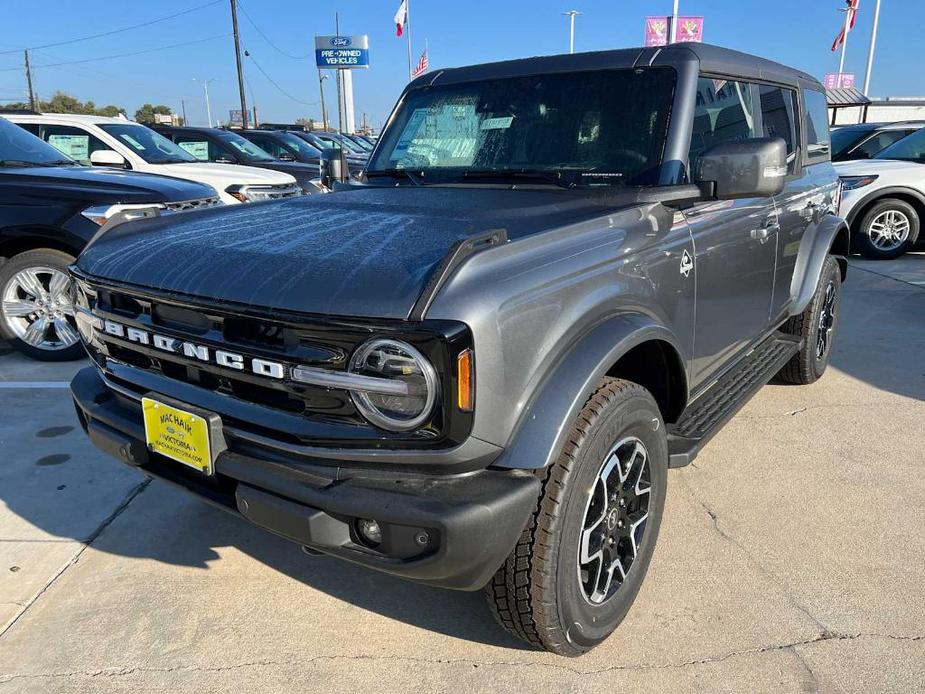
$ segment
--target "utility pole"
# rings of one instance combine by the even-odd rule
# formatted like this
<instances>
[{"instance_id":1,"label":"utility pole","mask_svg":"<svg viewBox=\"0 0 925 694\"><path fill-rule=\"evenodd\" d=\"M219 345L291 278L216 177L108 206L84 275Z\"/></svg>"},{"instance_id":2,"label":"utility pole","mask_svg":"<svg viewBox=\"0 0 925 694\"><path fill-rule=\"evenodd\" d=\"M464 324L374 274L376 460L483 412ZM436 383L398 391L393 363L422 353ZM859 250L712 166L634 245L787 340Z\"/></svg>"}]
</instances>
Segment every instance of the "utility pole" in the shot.
<instances>
[{"instance_id":1,"label":"utility pole","mask_svg":"<svg viewBox=\"0 0 925 694\"><path fill-rule=\"evenodd\" d=\"M563 13L564 16L568 16L570 19L569 52L571 54L575 53L574 52L575 24L575 17L581 14L581 13L575 10L571 10Z\"/></svg>"},{"instance_id":2,"label":"utility pole","mask_svg":"<svg viewBox=\"0 0 925 694\"><path fill-rule=\"evenodd\" d=\"M677 42L678 14L679 16L679 0L674 0L673 5L673 12L670 24L670 34L668 44Z\"/></svg>"},{"instance_id":3,"label":"utility pole","mask_svg":"<svg viewBox=\"0 0 925 694\"><path fill-rule=\"evenodd\" d=\"M185 99L181 99L181 109L183 121L184 126L188 125L188 123L186 111Z\"/></svg>"},{"instance_id":4,"label":"utility pole","mask_svg":"<svg viewBox=\"0 0 925 694\"><path fill-rule=\"evenodd\" d=\"M243 129L248 129L248 113L245 96L244 82L240 46L240 40L238 26L236 0L230 0L236 63L242 119L242 125Z\"/></svg>"},{"instance_id":5,"label":"utility pole","mask_svg":"<svg viewBox=\"0 0 925 694\"><path fill-rule=\"evenodd\" d=\"M28 88L28 92L30 107L31 110L36 111L38 110L38 103L34 93L31 70L28 50L24 50L25 70Z\"/></svg>"},{"instance_id":6,"label":"utility pole","mask_svg":"<svg viewBox=\"0 0 925 694\"><path fill-rule=\"evenodd\" d=\"M843 74L848 36L850 29L850 23L852 8L851 4L849 3L848 7L841 10L841 11L845 12L844 32L842 44L842 51L838 71L839 75ZM839 86L841 86L841 77L839 77Z\"/></svg>"},{"instance_id":7,"label":"utility pole","mask_svg":"<svg viewBox=\"0 0 925 694\"><path fill-rule=\"evenodd\" d=\"M877 37L881 0L876 0L876 3L873 22L870 42L863 91L866 97L869 93L870 83Z\"/></svg>"},{"instance_id":8,"label":"utility pole","mask_svg":"<svg viewBox=\"0 0 925 694\"><path fill-rule=\"evenodd\" d=\"M321 112L322 118L323 130L328 131L328 124L327 113L325 103L325 97L323 81L328 77L322 73L322 71L319 67L318 73L320 96Z\"/></svg>"}]
</instances>

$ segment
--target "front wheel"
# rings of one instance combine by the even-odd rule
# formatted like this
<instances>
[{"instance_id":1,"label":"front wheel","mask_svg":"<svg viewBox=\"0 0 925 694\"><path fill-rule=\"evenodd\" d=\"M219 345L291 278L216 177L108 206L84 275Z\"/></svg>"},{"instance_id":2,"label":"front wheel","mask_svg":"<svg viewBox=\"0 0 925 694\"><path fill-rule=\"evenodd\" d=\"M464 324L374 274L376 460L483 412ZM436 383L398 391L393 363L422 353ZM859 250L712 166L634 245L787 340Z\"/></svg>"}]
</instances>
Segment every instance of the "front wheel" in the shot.
<instances>
[{"instance_id":1,"label":"front wheel","mask_svg":"<svg viewBox=\"0 0 925 694\"><path fill-rule=\"evenodd\" d=\"M516 636L533 645L564 656L579 656L605 640L624 619L640 588L653 553L665 501L668 463L667 438L659 410L650 393L637 384L607 377L586 403L557 462L545 471L545 480L536 511L513 551L485 589L489 604L501 625Z\"/></svg>"},{"instance_id":2,"label":"front wheel","mask_svg":"<svg viewBox=\"0 0 925 694\"><path fill-rule=\"evenodd\" d=\"M864 258L876 260L892 259L901 256L914 246L918 238L920 226L920 218L915 208L907 202L897 199L886 199L878 202L870 208L861 221L853 243Z\"/></svg>"},{"instance_id":3,"label":"front wheel","mask_svg":"<svg viewBox=\"0 0 925 694\"><path fill-rule=\"evenodd\" d=\"M30 357L44 361L62 361L78 359L86 355L80 343L70 293L70 279L67 268L74 260L73 256L53 249L40 249L21 253L12 258L0 268L0 335L11 341L13 347Z\"/></svg>"}]
</instances>

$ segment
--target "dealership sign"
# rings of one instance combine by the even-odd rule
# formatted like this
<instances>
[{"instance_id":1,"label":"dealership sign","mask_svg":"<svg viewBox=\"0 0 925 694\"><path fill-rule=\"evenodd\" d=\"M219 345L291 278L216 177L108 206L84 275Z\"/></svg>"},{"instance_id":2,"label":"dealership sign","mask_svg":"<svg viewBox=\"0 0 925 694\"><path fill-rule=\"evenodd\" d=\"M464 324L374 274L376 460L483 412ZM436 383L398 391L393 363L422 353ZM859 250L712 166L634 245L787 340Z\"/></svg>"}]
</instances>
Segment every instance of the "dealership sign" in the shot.
<instances>
[{"instance_id":1,"label":"dealership sign","mask_svg":"<svg viewBox=\"0 0 925 694\"><path fill-rule=\"evenodd\" d=\"M824 86L827 89L842 88L854 88L856 85L855 74L851 73L826 73L824 80Z\"/></svg>"},{"instance_id":2,"label":"dealership sign","mask_svg":"<svg viewBox=\"0 0 925 694\"><path fill-rule=\"evenodd\" d=\"M368 39L367 34L358 36L315 36L315 45L316 63L319 68L330 69L344 69L369 68Z\"/></svg>"},{"instance_id":3,"label":"dealership sign","mask_svg":"<svg viewBox=\"0 0 925 694\"><path fill-rule=\"evenodd\" d=\"M672 17L658 16L651 16L645 18L645 27L644 46L665 46L668 42L668 36ZM679 16L677 22L677 36L674 42L703 42L703 26L704 20L702 16Z\"/></svg>"}]
</instances>

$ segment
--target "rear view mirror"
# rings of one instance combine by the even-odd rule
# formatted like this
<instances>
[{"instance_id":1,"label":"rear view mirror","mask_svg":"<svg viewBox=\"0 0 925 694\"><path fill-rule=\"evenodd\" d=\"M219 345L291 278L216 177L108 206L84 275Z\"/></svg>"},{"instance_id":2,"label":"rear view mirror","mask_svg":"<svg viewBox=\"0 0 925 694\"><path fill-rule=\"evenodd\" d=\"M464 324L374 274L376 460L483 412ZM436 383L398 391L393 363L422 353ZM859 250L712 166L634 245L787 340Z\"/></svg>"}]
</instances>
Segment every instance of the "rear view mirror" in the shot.
<instances>
[{"instance_id":1,"label":"rear view mirror","mask_svg":"<svg viewBox=\"0 0 925 694\"><path fill-rule=\"evenodd\" d=\"M286 162L292 162L296 161L295 156L290 153L285 152L281 152L278 157L278 160Z\"/></svg>"},{"instance_id":2,"label":"rear view mirror","mask_svg":"<svg viewBox=\"0 0 925 694\"><path fill-rule=\"evenodd\" d=\"M215 157L214 162L217 163L232 164L236 164L237 160L233 156L226 154L220 154Z\"/></svg>"},{"instance_id":3,"label":"rear view mirror","mask_svg":"<svg viewBox=\"0 0 925 694\"><path fill-rule=\"evenodd\" d=\"M95 166L122 167L126 167L126 160L119 154L113 150L109 149L103 149L92 152L89 159L91 164Z\"/></svg>"},{"instance_id":4,"label":"rear view mirror","mask_svg":"<svg viewBox=\"0 0 925 694\"><path fill-rule=\"evenodd\" d=\"M787 157L786 144L782 138L755 138L746 140L720 143L704 151L697 160L694 181L698 183L711 183L714 188L714 194L717 199L730 199L754 197L768 197L778 194L782 191L787 170Z\"/></svg>"}]
</instances>

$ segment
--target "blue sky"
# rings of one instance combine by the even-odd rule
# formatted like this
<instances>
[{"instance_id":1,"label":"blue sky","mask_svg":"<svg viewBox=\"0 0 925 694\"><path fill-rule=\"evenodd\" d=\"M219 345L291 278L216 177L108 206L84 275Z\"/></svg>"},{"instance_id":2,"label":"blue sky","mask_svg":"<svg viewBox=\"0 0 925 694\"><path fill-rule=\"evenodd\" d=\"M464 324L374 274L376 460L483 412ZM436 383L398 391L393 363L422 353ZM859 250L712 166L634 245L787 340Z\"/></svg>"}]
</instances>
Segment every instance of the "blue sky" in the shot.
<instances>
[{"instance_id":1,"label":"blue sky","mask_svg":"<svg viewBox=\"0 0 925 694\"><path fill-rule=\"evenodd\" d=\"M33 52L36 88L42 98L59 89L100 104L114 103L127 107L130 115L143 102L166 103L178 111L184 98L190 123L205 123L203 91L193 78L216 78L210 87L213 115L226 118L237 98L232 39L226 38L131 57L44 68L40 66L138 51L230 33L229 3L222 1L146 28ZM312 59L299 60L286 56L311 54L313 34L334 33L334 10L340 11L342 33L369 33L372 68L355 72L354 85L358 121L364 111L377 127L384 119L407 78L406 44L395 37L392 19L399 0L335 0L329 3L309 3L302 0L239 0L247 14L239 16L243 47L254 55L245 59L245 72L262 120L283 121L319 114L317 74ZM644 16L670 13L671 0L410 0L415 61L428 38L432 68L567 51L567 8L583 12L576 22L576 51L641 45ZM840 26L842 0L681 0L681 15L704 15L706 41L768 57L821 76L838 68L838 56L829 47ZM149 3L84 0L80 2L3 0L0 7L6 18L0 31L0 51L63 41L151 20L205 4L208 0L161 0ZM879 40L871 91L874 96L925 96L925 79L922 28L925 24L924 0L883 0ZM862 83L875 0L862 0L858 23L849 40L846 71L854 71ZM21 66L21 53L0 54L0 101L21 97L26 89L22 72L12 69ZM289 95L283 94L257 69L257 64ZM329 111L335 96L328 80ZM248 16L272 42L275 48L255 29Z\"/></svg>"}]
</instances>

